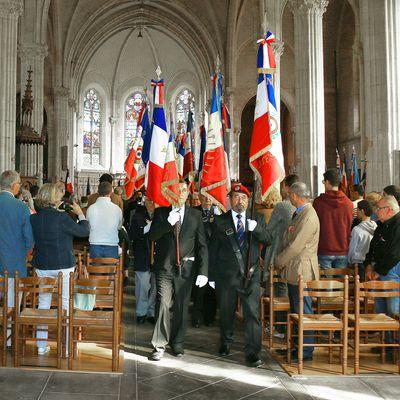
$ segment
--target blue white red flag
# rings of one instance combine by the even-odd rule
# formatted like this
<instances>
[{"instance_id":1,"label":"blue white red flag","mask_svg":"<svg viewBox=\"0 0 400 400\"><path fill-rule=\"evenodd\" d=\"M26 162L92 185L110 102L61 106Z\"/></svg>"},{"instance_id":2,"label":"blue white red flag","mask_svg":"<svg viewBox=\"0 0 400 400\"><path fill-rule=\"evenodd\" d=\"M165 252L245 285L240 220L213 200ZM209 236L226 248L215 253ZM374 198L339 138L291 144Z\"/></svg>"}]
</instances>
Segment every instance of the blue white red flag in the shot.
<instances>
[{"instance_id":1,"label":"blue white red flag","mask_svg":"<svg viewBox=\"0 0 400 400\"><path fill-rule=\"evenodd\" d=\"M231 119L230 114L228 110L226 105L224 104L222 104L222 120L225 127L225 129L231 129Z\"/></svg>"},{"instance_id":2,"label":"blue white red flag","mask_svg":"<svg viewBox=\"0 0 400 400\"><path fill-rule=\"evenodd\" d=\"M210 199L211 201L225 212L227 207L227 198L230 188L230 181L229 170L223 142L223 134L221 116L221 102L222 76L219 74L215 74L212 79L213 87L208 130L206 137L206 146L203 159L203 165L200 183L201 193Z\"/></svg>"},{"instance_id":3,"label":"blue white red flag","mask_svg":"<svg viewBox=\"0 0 400 400\"><path fill-rule=\"evenodd\" d=\"M74 190L73 191L73 186L70 178L69 169L67 169L65 181L65 191L67 191L72 194L73 194Z\"/></svg>"},{"instance_id":4,"label":"blue white red flag","mask_svg":"<svg viewBox=\"0 0 400 400\"><path fill-rule=\"evenodd\" d=\"M167 133L165 115L163 104L163 91L164 83L162 79L157 81L152 81L152 85L154 89L154 101L153 121L150 150L149 159L146 171L146 196L160 206L169 206L173 197L171 194L175 192L175 188L179 183L178 173L176 167L174 147L172 136Z\"/></svg>"},{"instance_id":5,"label":"blue white red flag","mask_svg":"<svg viewBox=\"0 0 400 400\"><path fill-rule=\"evenodd\" d=\"M191 179L193 174L194 168L194 160L192 148L192 141L193 119L193 114L190 110L188 114L187 126L184 138L184 158L183 175L182 173L183 179Z\"/></svg>"},{"instance_id":6,"label":"blue white red flag","mask_svg":"<svg viewBox=\"0 0 400 400\"><path fill-rule=\"evenodd\" d=\"M273 72L276 66L271 44L274 40L273 36L269 31L265 38L258 41L259 47L257 61L258 73L258 84L253 129L250 147L249 163L256 176L260 182L261 196L261 200L264 201L273 187L276 187L285 176L284 162L280 128L280 118L278 114L272 82L272 76L269 72Z\"/></svg>"},{"instance_id":7,"label":"blue white red flag","mask_svg":"<svg viewBox=\"0 0 400 400\"><path fill-rule=\"evenodd\" d=\"M179 144L177 154L177 164L178 174L181 180L183 178L185 151L185 147L183 137L179 142Z\"/></svg>"},{"instance_id":8,"label":"blue white red flag","mask_svg":"<svg viewBox=\"0 0 400 400\"><path fill-rule=\"evenodd\" d=\"M268 31L265 37L256 41L259 45L257 57L257 67L259 73L274 73L276 69L276 63L275 58L272 47L272 43L275 42L275 37L272 33Z\"/></svg>"},{"instance_id":9,"label":"blue white red flag","mask_svg":"<svg viewBox=\"0 0 400 400\"><path fill-rule=\"evenodd\" d=\"M359 175L358 171L357 162L357 158L356 154L355 147L353 146L351 162L352 162L352 172L351 170L352 182L353 186L355 185L359 185L360 183Z\"/></svg>"},{"instance_id":10,"label":"blue white red flag","mask_svg":"<svg viewBox=\"0 0 400 400\"><path fill-rule=\"evenodd\" d=\"M143 141L142 158L144 165L148 165L147 164L149 160L152 131L150 123L149 114L147 103L145 103L141 116L139 124L142 129L141 134Z\"/></svg>"}]
</instances>

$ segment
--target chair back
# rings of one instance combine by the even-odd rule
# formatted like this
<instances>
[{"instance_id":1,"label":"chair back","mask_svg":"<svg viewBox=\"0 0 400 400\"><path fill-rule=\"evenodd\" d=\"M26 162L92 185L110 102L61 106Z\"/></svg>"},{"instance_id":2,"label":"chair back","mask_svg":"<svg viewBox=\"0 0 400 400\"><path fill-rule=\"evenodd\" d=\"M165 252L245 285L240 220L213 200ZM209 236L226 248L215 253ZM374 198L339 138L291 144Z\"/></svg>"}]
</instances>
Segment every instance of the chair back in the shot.
<instances>
[{"instance_id":1,"label":"chair back","mask_svg":"<svg viewBox=\"0 0 400 400\"><path fill-rule=\"evenodd\" d=\"M383 298L400 297L400 282L390 281L374 281L360 282L360 278L357 274L355 282L355 301L356 299L355 310L356 316L360 314L360 303L362 299L364 299L364 303L368 303L368 299Z\"/></svg>"},{"instance_id":2,"label":"chair back","mask_svg":"<svg viewBox=\"0 0 400 400\"><path fill-rule=\"evenodd\" d=\"M352 297L355 295L355 277L358 272L358 266L354 268L349 267L345 268L332 268L324 269L320 268L320 280L336 280L341 282L345 282L344 281L345 276L348 276L349 292L349 296Z\"/></svg>"},{"instance_id":3,"label":"chair back","mask_svg":"<svg viewBox=\"0 0 400 400\"><path fill-rule=\"evenodd\" d=\"M74 294L83 294L101 296L110 298L109 303L111 303L113 311L117 312L120 310L119 295L119 276L117 273L115 276L115 285L110 286L109 280L105 279L92 277L86 278L74 278L74 274L75 273L71 272L70 277L70 300L70 310L74 310Z\"/></svg>"},{"instance_id":4,"label":"chair back","mask_svg":"<svg viewBox=\"0 0 400 400\"><path fill-rule=\"evenodd\" d=\"M274 267L272 263L269 266L269 281L268 279L269 285L269 293L270 297L274 298L274 283L286 283L286 281L281 275Z\"/></svg>"},{"instance_id":5,"label":"chair back","mask_svg":"<svg viewBox=\"0 0 400 400\"><path fill-rule=\"evenodd\" d=\"M62 308L62 273L59 271L58 278L42 277L28 277L20 278L18 271L15 273L14 286L14 304L16 305L20 304L20 296L22 296L21 303L21 308L16 306L14 313L15 318L18 318L22 310L26 308L32 308L36 309L38 305L36 301L30 301L33 297L35 300L40 293L51 293L52 295L56 295L56 301L52 303L58 310L60 313Z\"/></svg>"},{"instance_id":6,"label":"chair back","mask_svg":"<svg viewBox=\"0 0 400 400\"><path fill-rule=\"evenodd\" d=\"M121 307L122 305L122 261L121 257L117 259L111 258L91 258L88 256L87 258L86 273L84 277L89 279L100 280L107 282L110 289L110 294L112 289L116 287L116 292L118 296ZM110 298L106 298L102 295L96 297L96 303L95 307L104 308L114 308Z\"/></svg>"},{"instance_id":7,"label":"chair back","mask_svg":"<svg viewBox=\"0 0 400 400\"><path fill-rule=\"evenodd\" d=\"M337 297L343 299L343 310L345 315L349 314L348 313L348 307L349 285L349 279L347 275L344 276L343 281L335 280L316 280L304 282L301 275L299 275L299 315L303 315L304 311L304 302L303 297L312 297L317 299L326 298L333 298Z\"/></svg>"}]
</instances>

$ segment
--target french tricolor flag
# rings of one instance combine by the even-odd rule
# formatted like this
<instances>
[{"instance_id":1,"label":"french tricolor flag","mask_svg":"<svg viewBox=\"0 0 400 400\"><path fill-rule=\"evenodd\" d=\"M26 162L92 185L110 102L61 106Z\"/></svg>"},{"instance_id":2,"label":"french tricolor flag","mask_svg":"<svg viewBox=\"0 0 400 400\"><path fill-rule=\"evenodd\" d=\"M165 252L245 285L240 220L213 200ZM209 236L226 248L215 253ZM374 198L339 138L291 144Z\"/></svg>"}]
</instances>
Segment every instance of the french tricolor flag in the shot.
<instances>
[{"instance_id":1,"label":"french tricolor flag","mask_svg":"<svg viewBox=\"0 0 400 400\"><path fill-rule=\"evenodd\" d=\"M192 139L193 119L193 115L190 110L188 114L187 127L186 132L184 138L184 151L185 149L184 157L183 175L183 179L189 179L191 174L194 170L194 161L192 147Z\"/></svg>"},{"instance_id":2,"label":"french tricolor flag","mask_svg":"<svg viewBox=\"0 0 400 400\"><path fill-rule=\"evenodd\" d=\"M269 31L265 38L258 41L259 47L257 65L259 73L256 104L253 129L250 147L250 155L249 164L259 180L261 184L261 195L263 202L267 197L269 192L273 186L278 185L285 175L281 136L279 123L280 119L278 114L272 82L272 75L265 72L276 66L274 57L272 51L271 44L274 40L273 36ZM266 56L269 60L264 60Z\"/></svg>"},{"instance_id":3,"label":"french tricolor flag","mask_svg":"<svg viewBox=\"0 0 400 400\"><path fill-rule=\"evenodd\" d=\"M147 166L147 186L146 195L149 199L154 201L158 206L168 206L171 204L176 205L175 202L178 193L177 188L179 181L175 158L175 149L172 135L167 133L165 114L163 106L163 90L164 84L163 80L151 81L154 89L154 100L153 123L149 159Z\"/></svg>"},{"instance_id":4,"label":"french tricolor flag","mask_svg":"<svg viewBox=\"0 0 400 400\"><path fill-rule=\"evenodd\" d=\"M179 142L178 150L177 155L177 163L178 173L180 178L183 179L184 163L185 153L185 149L183 137Z\"/></svg>"},{"instance_id":5,"label":"french tricolor flag","mask_svg":"<svg viewBox=\"0 0 400 400\"><path fill-rule=\"evenodd\" d=\"M229 190L228 188L230 183L228 165L226 161L226 155L223 140L223 134L221 116L221 82L222 76L219 74L215 74L212 79L213 85L213 95L211 105L208 131L206 137L206 147L203 159L203 166L200 183L201 193L210 199L211 201L225 212L227 208L227 197Z\"/></svg>"}]
</instances>

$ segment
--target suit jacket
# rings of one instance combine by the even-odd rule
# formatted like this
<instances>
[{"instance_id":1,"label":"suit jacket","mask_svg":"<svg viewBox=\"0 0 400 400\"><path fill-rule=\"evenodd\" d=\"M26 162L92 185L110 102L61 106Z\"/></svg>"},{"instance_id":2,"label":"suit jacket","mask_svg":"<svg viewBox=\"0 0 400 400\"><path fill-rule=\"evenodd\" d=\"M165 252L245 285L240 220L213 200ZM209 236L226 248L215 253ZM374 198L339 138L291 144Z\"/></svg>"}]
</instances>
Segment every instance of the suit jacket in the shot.
<instances>
[{"instance_id":1,"label":"suit jacket","mask_svg":"<svg viewBox=\"0 0 400 400\"><path fill-rule=\"evenodd\" d=\"M149 237L149 233L145 234L143 231L147 224L146 221L151 219L145 207L143 206L138 206L134 215L133 215L129 225L129 237L132 242L132 244L134 255L134 260L133 262L135 271L150 271L150 248L151 246Z\"/></svg>"},{"instance_id":2,"label":"suit jacket","mask_svg":"<svg viewBox=\"0 0 400 400\"><path fill-rule=\"evenodd\" d=\"M203 211L203 209L201 205L194 207L194 209L199 210L202 214L202 220L204 225L207 242L209 245L210 237L211 239L212 228L212 224L214 220L215 217L214 212L214 206L211 206L210 213L210 218L211 219L207 220L205 215Z\"/></svg>"},{"instance_id":3,"label":"suit jacket","mask_svg":"<svg viewBox=\"0 0 400 400\"><path fill-rule=\"evenodd\" d=\"M220 284L227 285L231 285L239 279L244 276L247 262L248 246L248 237L249 233L246 220L245 225L245 245L241 251L237 238L236 229L232 217L232 212L229 211L222 215L216 216L213 224L210 245L210 281L216 280ZM264 217L260 214L256 214L257 225L253 232L253 237L251 253L251 266L255 266L254 279L259 279L259 244L265 242L266 238ZM235 248L239 250L243 263L239 262ZM246 219L251 218L247 212Z\"/></svg>"},{"instance_id":4,"label":"suit jacket","mask_svg":"<svg viewBox=\"0 0 400 400\"><path fill-rule=\"evenodd\" d=\"M20 276L26 276L26 258L28 251L32 249L33 245L33 236L30 221L30 212L28 208L22 201L18 200L9 192L4 191L0 193L0 271L7 270L12 276L18 269Z\"/></svg>"},{"instance_id":5,"label":"suit jacket","mask_svg":"<svg viewBox=\"0 0 400 400\"><path fill-rule=\"evenodd\" d=\"M317 213L311 204L307 204L293 220L284 234L280 251L275 258L275 267L281 271L282 275L288 283L297 285L298 281L298 275L302 274L304 281L319 279L318 259L317 254L319 238L320 225Z\"/></svg>"},{"instance_id":6,"label":"suit jacket","mask_svg":"<svg viewBox=\"0 0 400 400\"><path fill-rule=\"evenodd\" d=\"M35 247L32 261L32 265L36 268L43 270L53 270L70 268L74 267L76 262L73 247L73 241L74 237L88 237L90 232L89 221L83 220L78 223L73 220L68 214L51 207L40 208L37 214L31 215L31 221L35 242Z\"/></svg>"},{"instance_id":7,"label":"suit jacket","mask_svg":"<svg viewBox=\"0 0 400 400\"><path fill-rule=\"evenodd\" d=\"M197 210L186 206L179 237L180 247L180 257L183 265L182 270L182 276L187 278L193 273L208 276L208 252L204 227L202 219L202 214ZM160 207L155 210L152 225L148 237L156 242L156 251L154 263L154 269L156 273L163 271L173 273L177 271L176 262L176 250L174 228L167 220L172 207ZM186 259L193 257L195 260L195 267L193 267L194 262Z\"/></svg>"},{"instance_id":8,"label":"suit jacket","mask_svg":"<svg viewBox=\"0 0 400 400\"><path fill-rule=\"evenodd\" d=\"M265 250L264 267L264 280L269 272L269 265L274 263L275 256L279 250L285 232L291 223L292 221L292 216L296 209L288 200L277 203L274 208L266 228L267 240L267 246Z\"/></svg>"}]
</instances>

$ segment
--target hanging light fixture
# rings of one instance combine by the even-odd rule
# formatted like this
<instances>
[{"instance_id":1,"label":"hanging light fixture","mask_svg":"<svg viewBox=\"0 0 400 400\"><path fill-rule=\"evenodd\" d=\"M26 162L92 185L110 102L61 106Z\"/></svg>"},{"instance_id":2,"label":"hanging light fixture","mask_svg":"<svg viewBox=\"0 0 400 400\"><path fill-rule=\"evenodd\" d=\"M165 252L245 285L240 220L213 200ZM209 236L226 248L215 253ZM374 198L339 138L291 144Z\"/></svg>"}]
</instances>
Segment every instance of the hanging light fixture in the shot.
<instances>
[{"instance_id":1,"label":"hanging light fixture","mask_svg":"<svg viewBox=\"0 0 400 400\"><path fill-rule=\"evenodd\" d=\"M138 32L137 38L143 38L141 26L139 29L139 34Z\"/></svg>"},{"instance_id":2,"label":"hanging light fixture","mask_svg":"<svg viewBox=\"0 0 400 400\"><path fill-rule=\"evenodd\" d=\"M141 0L140 4L140 8L139 23L139 31L137 37L138 38L143 38L142 31L142 20L143 4L143 0Z\"/></svg>"}]
</instances>

